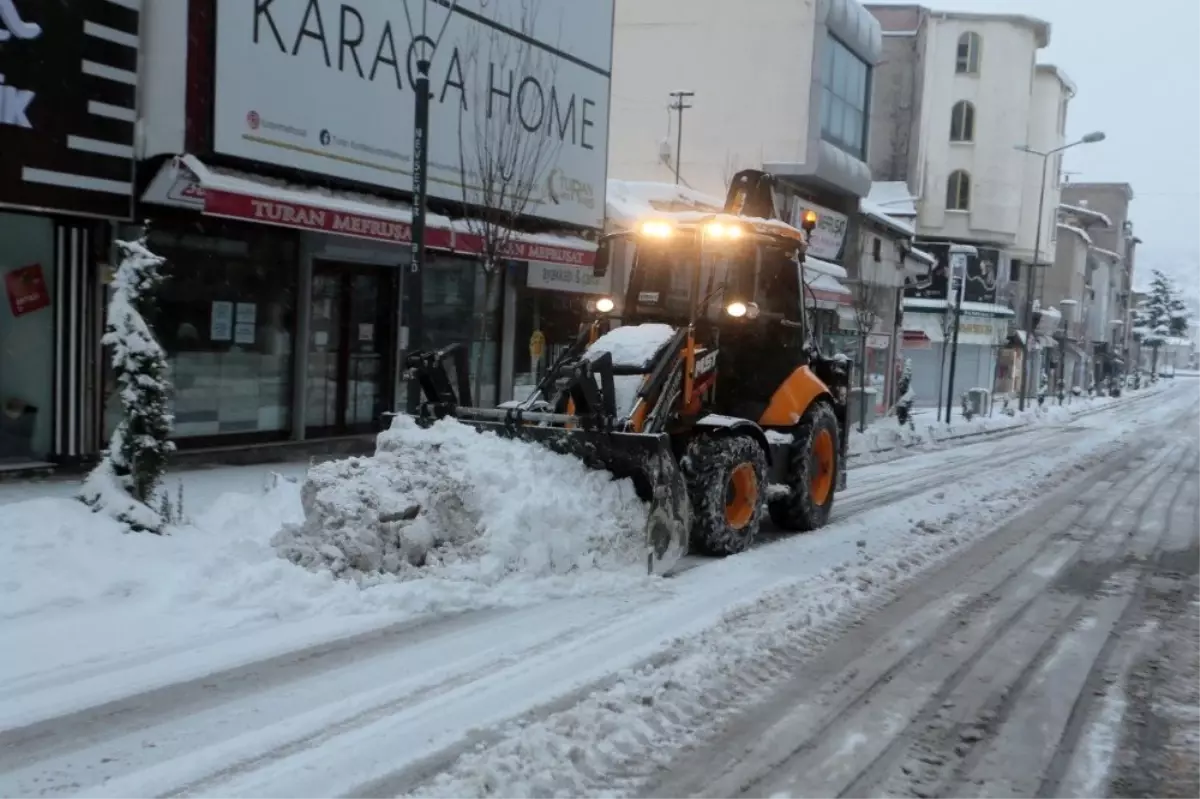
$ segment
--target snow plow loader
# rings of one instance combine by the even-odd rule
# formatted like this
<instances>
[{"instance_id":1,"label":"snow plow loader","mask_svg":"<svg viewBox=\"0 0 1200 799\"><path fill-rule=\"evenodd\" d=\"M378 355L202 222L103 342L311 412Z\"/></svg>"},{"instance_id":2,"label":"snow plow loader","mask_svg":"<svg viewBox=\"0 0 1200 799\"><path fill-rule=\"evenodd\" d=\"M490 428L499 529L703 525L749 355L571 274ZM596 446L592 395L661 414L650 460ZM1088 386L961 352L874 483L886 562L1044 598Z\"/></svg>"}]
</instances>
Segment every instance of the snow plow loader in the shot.
<instances>
[{"instance_id":1,"label":"snow plow loader","mask_svg":"<svg viewBox=\"0 0 1200 799\"><path fill-rule=\"evenodd\" d=\"M593 268L599 277L618 265L630 265L623 298L600 297L589 304L594 316L551 364L530 397L495 408L471 407L466 350L458 344L437 352L413 352L405 365L422 389L417 421L428 424L447 416L503 436L531 440L631 480L649 509L646 537L648 571L665 574L689 551L721 556L741 552L752 544L765 514L784 531L807 531L821 526L829 519L835 492L845 487L849 361L822 356L812 337L806 313L804 267L807 237L817 222L814 214L805 219L802 231L781 221L775 209L773 176L757 170L744 170L734 177L722 214L674 214L670 220L644 220L635 230L603 236Z\"/></svg>"}]
</instances>

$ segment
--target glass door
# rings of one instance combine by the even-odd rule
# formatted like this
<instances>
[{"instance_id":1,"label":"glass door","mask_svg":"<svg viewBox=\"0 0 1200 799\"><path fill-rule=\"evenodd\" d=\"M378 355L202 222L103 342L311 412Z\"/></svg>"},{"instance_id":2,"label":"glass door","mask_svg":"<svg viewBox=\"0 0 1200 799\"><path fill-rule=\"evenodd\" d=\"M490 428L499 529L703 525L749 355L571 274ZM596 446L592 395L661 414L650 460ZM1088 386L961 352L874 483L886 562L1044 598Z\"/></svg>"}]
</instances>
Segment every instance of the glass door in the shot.
<instances>
[{"instance_id":1,"label":"glass door","mask_svg":"<svg viewBox=\"0 0 1200 799\"><path fill-rule=\"evenodd\" d=\"M383 414L391 409L393 389L393 357L395 306L395 270L390 268L316 262L313 271L311 321L308 348L307 400L306 423L308 436L337 435L377 431L384 425Z\"/></svg>"}]
</instances>

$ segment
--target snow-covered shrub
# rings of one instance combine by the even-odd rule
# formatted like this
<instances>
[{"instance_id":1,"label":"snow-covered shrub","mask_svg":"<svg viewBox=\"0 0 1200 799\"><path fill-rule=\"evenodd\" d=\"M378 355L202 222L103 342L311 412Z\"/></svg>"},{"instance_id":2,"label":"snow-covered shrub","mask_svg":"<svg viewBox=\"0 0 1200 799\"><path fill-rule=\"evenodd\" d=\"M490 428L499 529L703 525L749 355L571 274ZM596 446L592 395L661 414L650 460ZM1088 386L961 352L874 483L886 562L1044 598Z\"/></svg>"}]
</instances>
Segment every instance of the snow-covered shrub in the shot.
<instances>
[{"instance_id":1,"label":"snow-covered shrub","mask_svg":"<svg viewBox=\"0 0 1200 799\"><path fill-rule=\"evenodd\" d=\"M428 574L489 582L514 572L531 575L564 574L580 569L633 564L643 557L646 506L637 499L631 480L614 481L610 473L589 469L580 460L529 442L506 440L448 419L423 429L408 415L397 415L388 430L378 436L375 456L322 463L310 468L302 489L303 523L285 525L271 541L279 555L305 568L329 570L338 576L354 578L382 573L411 577Z\"/></svg>"},{"instance_id":2,"label":"snow-covered shrub","mask_svg":"<svg viewBox=\"0 0 1200 799\"><path fill-rule=\"evenodd\" d=\"M112 349L112 363L123 415L99 463L85 480L78 497L96 511L105 513L132 530L161 533L166 520L151 506L166 469L169 454L175 447L169 439L174 419L169 411L169 389L166 355L143 316L153 305L152 291L163 279L159 271L164 259L147 250L145 240L116 242L123 258L113 280L103 344Z\"/></svg>"},{"instance_id":3,"label":"snow-covered shrub","mask_svg":"<svg viewBox=\"0 0 1200 799\"><path fill-rule=\"evenodd\" d=\"M970 421L975 416L975 408L969 392L962 392L960 399L963 417L966 421Z\"/></svg>"}]
</instances>

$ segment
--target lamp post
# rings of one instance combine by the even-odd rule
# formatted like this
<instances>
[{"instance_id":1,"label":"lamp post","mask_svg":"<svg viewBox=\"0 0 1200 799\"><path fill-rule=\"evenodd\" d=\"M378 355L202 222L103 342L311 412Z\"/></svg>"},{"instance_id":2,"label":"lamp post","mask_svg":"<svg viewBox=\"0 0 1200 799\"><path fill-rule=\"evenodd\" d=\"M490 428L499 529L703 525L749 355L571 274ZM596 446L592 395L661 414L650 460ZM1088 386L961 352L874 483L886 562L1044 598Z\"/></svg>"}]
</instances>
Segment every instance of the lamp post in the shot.
<instances>
[{"instance_id":1,"label":"lamp post","mask_svg":"<svg viewBox=\"0 0 1200 799\"><path fill-rule=\"evenodd\" d=\"M1076 141L1044 152L1035 150L1025 145L1016 146L1016 150L1042 157L1042 167L1037 220L1033 258L1029 268L1026 292L1025 313L1026 334L1023 346L1022 378L1019 399L1019 410L1024 411L1029 371L1030 340L1033 334L1032 328L1033 304L1033 270L1039 259L1044 210L1048 164L1050 156L1079 145L1099 142L1105 140L1105 133L1097 131L1088 134Z\"/></svg>"},{"instance_id":2,"label":"lamp post","mask_svg":"<svg viewBox=\"0 0 1200 799\"><path fill-rule=\"evenodd\" d=\"M977 255L977 249L969 245L953 244L950 249L950 282L947 288L947 304L951 303L951 296L954 296L954 318L948 384L946 396L946 423L950 424L952 417L955 372L963 303L968 271L968 256Z\"/></svg>"}]
</instances>

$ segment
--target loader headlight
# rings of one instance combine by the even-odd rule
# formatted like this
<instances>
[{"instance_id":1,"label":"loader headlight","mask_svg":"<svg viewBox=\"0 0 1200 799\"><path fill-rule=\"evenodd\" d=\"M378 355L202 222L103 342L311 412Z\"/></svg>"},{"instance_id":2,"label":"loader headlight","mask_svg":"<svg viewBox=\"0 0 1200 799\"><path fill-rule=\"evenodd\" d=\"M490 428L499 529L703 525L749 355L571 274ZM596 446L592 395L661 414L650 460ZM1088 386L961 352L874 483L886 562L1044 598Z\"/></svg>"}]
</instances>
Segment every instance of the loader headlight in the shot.
<instances>
[{"instance_id":1,"label":"loader headlight","mask_svg":"<svg viewBox=\"0 0 1200 799\"><path fill-rule=\"evenodd\" d=\"M752 320L758 318L760 310L757 304L753 302L734 301L728 304L725 310L728 315L735 318L747 318Z\"/></svg>"},{"instance_id":2,"label":"loader headlight","mask_svg":"<svg viewBox=\"0 0 1200 799\"><path fill-rule=\"evenodd\" d=\"M594 300L594 311L599 313L606 314L612 312L615 306L614 300L609 297L602 297Z\"/></svg>"},{"instance_id":3,"label":"loader headlight","mask_svg":"<svg viewBox=\"0 0 1200 799\"><path fill-rule=\"evenodd\" d=\"M721 222L710 222L704 226L704 234L707 239L723 241L735 241L740 239L743 235L744 231L741 225Z\"/></svg>"},{"instance_id":4,"label":"loader headlight","mask_svg":"<svg viewBox=\"0 0 1200 799\"><path fill-rule=\"evenodd\" d=\"M651 220L642 223L640 227L640 233L646 237L663 239L670 238L674 232L673 226L667 222L658 220Z\"/></svg>"}]
</instances>

